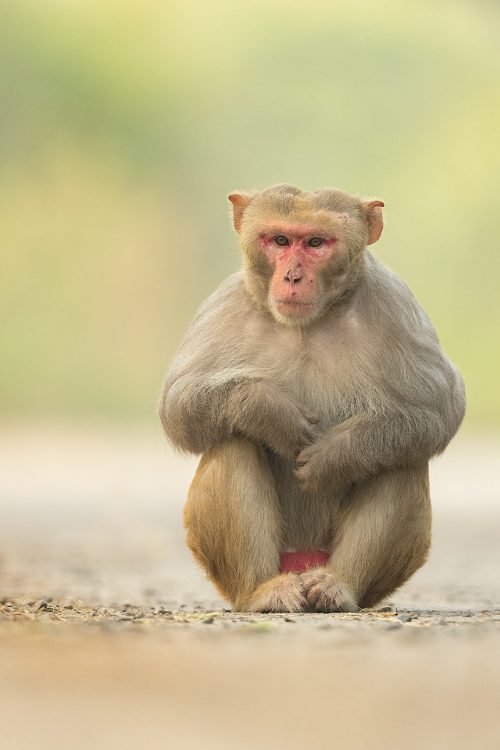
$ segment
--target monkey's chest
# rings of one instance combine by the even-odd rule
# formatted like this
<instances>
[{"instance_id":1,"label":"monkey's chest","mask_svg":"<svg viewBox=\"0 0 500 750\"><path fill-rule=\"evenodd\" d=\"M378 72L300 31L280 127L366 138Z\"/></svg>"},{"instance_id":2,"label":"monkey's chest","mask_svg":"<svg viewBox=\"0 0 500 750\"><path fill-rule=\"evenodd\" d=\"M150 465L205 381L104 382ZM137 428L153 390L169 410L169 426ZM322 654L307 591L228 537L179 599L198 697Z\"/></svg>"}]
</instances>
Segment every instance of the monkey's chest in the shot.
<instances>
[{"instance_id":1,"label":"monkey's chest","mask_svg":"<svg viewBox=\"0 0 500 750\"><path fill-rule=\"evenodd\" d=\"M351 397L342 376L341 368L336 368L334 362L326 363L316 360L311 360L306 362L297 362L281 375L280 379L282 387L311 411L319 416L324 425L341 421L349 416Z\"/></svg>"},{"instance_id":2,"label":"monkey's chest","mask_svg":"<svg viewBox=\"0 0 500 750\"><path fill-rule=\"evenodd\" d=\"M311 411L319 416L324 427L340 422L358 412L362 407L364 398L361 373L358 365L359 359L355 348L345 346L343 341L333 342L320 340L306 343L301 346L290 347L286 356L279 361L274 360L273 378L279 386Z\"/></svg>"}]
</instances>

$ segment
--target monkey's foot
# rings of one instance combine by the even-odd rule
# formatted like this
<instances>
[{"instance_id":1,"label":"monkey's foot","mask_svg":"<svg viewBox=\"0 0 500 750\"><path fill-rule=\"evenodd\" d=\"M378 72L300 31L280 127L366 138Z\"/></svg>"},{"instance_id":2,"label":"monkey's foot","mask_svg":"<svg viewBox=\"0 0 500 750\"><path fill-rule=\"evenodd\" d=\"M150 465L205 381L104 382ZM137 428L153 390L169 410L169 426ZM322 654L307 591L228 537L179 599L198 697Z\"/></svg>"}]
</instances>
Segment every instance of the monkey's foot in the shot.
<instances>
[{"instance_id":1,"label":"monkey's foot","mask_svg":"<svg viewBox=\"0 0 500 750\"><path fill-rule=\"evenodd\" d=\"M270 580L263 583L253 592L246 606L241 608L248 611L259 612L274 612L278 613L291 612L301 612L307 610L307 602L304 593L303 587L299 576L292 573L288 573L279 575Z\"/></svg>"},{"instance_id":2,"label":"monkey's foot","mask_svg":"<svg viewBox=\"0 0 500 750\"><path fill-rule=\"evenodd\" d=\"M303 573L299 576L303 586L309 609L318 612L357 612L359 608L351 591L347 585L338 581L326 568L316 568Z\"/></svg>"}]
</instances>

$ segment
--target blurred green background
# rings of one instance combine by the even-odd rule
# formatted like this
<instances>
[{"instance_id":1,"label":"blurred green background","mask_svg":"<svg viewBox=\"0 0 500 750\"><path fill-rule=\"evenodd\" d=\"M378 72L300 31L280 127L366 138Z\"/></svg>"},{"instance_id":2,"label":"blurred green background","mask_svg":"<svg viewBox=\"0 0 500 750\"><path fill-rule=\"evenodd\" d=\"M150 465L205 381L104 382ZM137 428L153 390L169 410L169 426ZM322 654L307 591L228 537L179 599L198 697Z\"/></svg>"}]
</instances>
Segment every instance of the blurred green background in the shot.
<instances>
[{"instance_id":1,"label":"blurred green background","mask_svg":"<svg viewBox=\"0 0 500 750\"><path fill-rule=\"evenodd\" d=\"M306 189L329 185L383 198L386 204L386 231L374 251L405 279L433 319L447 353L462 368L469 393L468 425L482 427L500 424L499 345L498 179L500 164L500 5L496 2L407 2L256 0L248 3L63 0L16 1L0 5L0 219L1 269L0 394L3 417L125 420L137 423L153 419L163 372L199 302L239 263L237 244L230 225L227 194L236 188L259 188L286 180Z\"/></svg>"}]
</instances>

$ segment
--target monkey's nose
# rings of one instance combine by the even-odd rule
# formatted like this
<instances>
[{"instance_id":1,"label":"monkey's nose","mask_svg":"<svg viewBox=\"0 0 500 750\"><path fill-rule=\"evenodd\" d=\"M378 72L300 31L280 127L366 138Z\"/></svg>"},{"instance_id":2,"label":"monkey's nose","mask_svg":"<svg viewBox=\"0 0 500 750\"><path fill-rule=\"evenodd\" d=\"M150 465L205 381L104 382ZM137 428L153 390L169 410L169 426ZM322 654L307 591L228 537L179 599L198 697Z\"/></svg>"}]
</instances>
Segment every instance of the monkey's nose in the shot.
<instances>
[{"instance_id":1,"label":"monkey's nose","mask_svg":"<svg viewBox=\"0 0 500 750\"><path fill-rule=\"evenodd\" d=\"M292 268L288 269L284 277L284 280L291 284L295 284L299 283L302 279L302 271L300 267L295 267L297 268Z\"/></svg>"}]
</instances>

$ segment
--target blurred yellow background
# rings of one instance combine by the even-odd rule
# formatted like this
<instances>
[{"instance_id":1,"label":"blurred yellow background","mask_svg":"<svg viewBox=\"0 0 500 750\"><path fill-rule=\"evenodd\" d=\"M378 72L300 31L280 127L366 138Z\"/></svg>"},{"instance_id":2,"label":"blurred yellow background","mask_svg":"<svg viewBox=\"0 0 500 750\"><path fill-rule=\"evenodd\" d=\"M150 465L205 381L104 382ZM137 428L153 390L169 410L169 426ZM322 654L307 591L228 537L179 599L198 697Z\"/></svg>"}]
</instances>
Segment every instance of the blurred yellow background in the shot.
<instances>
[{"instance_id":1,"label":"blurred yellow background","mask_svg":"<svg viewBox=\"0 0 500 750\"><path fill-rule=\"evenodd\" d=\"M236 188L259 188L286 180L306 189L329 185L382 198L386 204L386 231L374 252L405 279L434 321L446 351L463 371L469 393L468 425L486 427L500 424L498 332L500 328L498 225L498 177L500 170L500 6L494 2L407 2L256 0L248 3L60 0L1 3L0 85L2 102L0 126L1 348L0 395L2 413L8 418L120 419L136 424L152 420L164 370L198 304L239 262L237 244L230 225L227 194Z\"/></svg>"}]
</instances>

